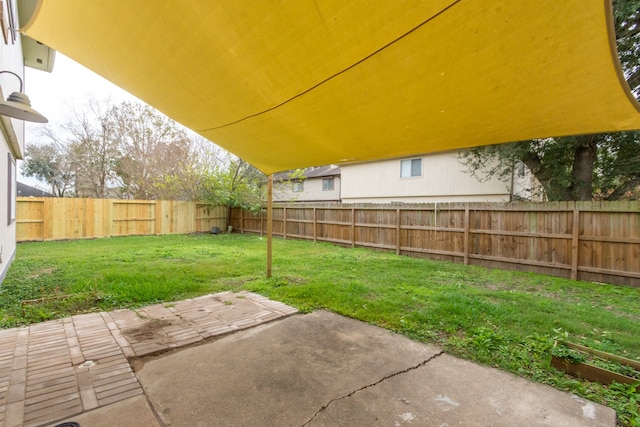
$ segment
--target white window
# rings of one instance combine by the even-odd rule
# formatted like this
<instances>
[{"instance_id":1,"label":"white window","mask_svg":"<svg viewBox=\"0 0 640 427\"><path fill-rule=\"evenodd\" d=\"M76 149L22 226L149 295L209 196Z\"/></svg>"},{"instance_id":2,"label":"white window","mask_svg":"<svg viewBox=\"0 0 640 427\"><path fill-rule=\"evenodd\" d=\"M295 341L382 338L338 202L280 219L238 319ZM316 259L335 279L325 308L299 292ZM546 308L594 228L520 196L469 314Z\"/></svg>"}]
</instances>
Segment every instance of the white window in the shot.
<instances>
[{"instance_id":1,"label":"white window","mask_svg":"<svg viewBox=\"0 0 640 427\"><path fill-rule=\"evenodd\" d=\"M304 183L301 181L296 181L292 182L292 191L295 192L303 192L304 190Z\"/></svg>"},{"instance_id":2,"label":"white window","mask_svg":"<svg viewBox=\"0 0 640 427\"><path fill-rule=\"evenodd\" d=\"M421 158L415 158L411 159L401 160L401 170L400 177L403 178L418 177L422 176L422 171Z\"/></svg>"},{"instance_id":3,"label":"white window","mask_svg":"<svg viewBox=\"0 0 640 427\"><path fill-rule=\"evenodd\" d=\"M325 191L333 191L334 189L334 179L333 177L331 178L326 178L322 180L322 190Z\"/></svg>"}]
</instances>

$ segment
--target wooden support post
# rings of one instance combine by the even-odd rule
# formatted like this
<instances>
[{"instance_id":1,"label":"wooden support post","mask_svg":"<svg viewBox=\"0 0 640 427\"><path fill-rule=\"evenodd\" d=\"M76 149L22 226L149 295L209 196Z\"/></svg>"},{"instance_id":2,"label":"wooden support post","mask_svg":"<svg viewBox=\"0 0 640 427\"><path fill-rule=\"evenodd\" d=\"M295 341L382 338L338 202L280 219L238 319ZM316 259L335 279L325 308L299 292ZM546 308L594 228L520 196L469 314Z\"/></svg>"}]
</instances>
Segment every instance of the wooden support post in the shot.
<instances>
[{"instance_id":1,"label":"wooden support post","mask_svg":"<svg viewBox=\"0 0 640 427\"><path fill-rule=\"evenodd\" d=\"M50 210L50 199L48 198L43 201L43 206L42 210L43 214L42 220L42 241L46 241L48 237L52 234L48 231L51 223L52 214Z\"/></svg>"},{"instance_id":2,"label":"wooden support post","mask_svg":"<svg viewBox=\"0 0 640 427\"><path fill-rule=\"evenodd\" d=\"M272 224L273 186L273 175L269 175L268 179L267 198L267 266L266 277L269 278L272 276L272 240L273 228Z\"/></svg>"},{"instance_id":3,"label":"wooden support post","mask_svg":"<svg viewBox=\"0 0 640 427\"><path fill-rule=\"evenodd\" d=\"M243 215L244 211L244 208L241 207L240 210L240 233L243 234L244 234L244 219Z\"/></svg>"},{"instance_id":4,"label":"wooden support post","mask_svg":"<svg viewBox=\"0 0 640 427\"><path fill-rule=\"evenodd\" d=\"M283 239L286 240L287 234L287 208L285 207L283 207Z\"/></svg>"},{"instance_id":5,"label":"wooden support post","mask_svg":"<svg viewBox=\"0 0 640 427\"><path fill-rule=\"evenodd\" d=\"M355 231L355 225L356 219L355 212L355 208L352 208L351 213L352 213L351 234L351 246L352 248L355 247L356 238Z\"/></svg>"},{"instance_id":6,"label":"wooden support post","mask_svg":"<svg viewBox=\"0 0 640 427\"><path fill-rule=\"evenodd\" d=\"M396 255L400 255L401 239L401 212L399 208L397 208L396 211L396 217L397 222L396 227Z\"/></svg>"},{"instance_id":7,"label":"wooden support post","mask_svg":"<svg viewBox=\"0 0 640 427\"><path fill-rule=\"evenodd\" d=\"M89 199L83 199L82 204L82 210L83 214L82 219L82 226L81 224L82 232L82 237L85 237L89 235L87 228L88 224L88 214L87 216L88 205L90 202L92 206L93 204L93 200L89 201Z\"/></svg>"},{"instance_id":8,"label":"wooden support post","mask_svg":"<svg viewBox=\"0 0 640 427\"><path fill-rule=\"evenodd\" d=\"M153 202L154 206L154 217L153 221L154 227L154 235L162 235L163 217L162 213L163 209L163 202L157 200ZM170 205L172 208L172 201ZM169 210L172 211L172 209Z\"/></svg>"},{"instance_id":9,"label":"wooden support post","mask_svg":"<svg viewBox=\"0 0 640 427\"><path fill-rule=\"evenodd\" d=\"M464 264L468 266L469 260L469 248L470 244L469 240L470 218L470 213L467 207L464 212L464 240L463 244L464 246Z\"/></svg>"},{"instance_id":10,"label":"wooden support post","mask_svg":"<svg viewBox=\"0 0 640 427\"><path fill-rule=\"evenodd\" d=\"M313 209L313 241L316 242L317 242L317 214L315 206Z\"/></svg>"},{"instance_id":11,"label":"wooden support post","mask_svg":"<svg viewBox=\"0 0 640 427\"><path fill-rule=\"evenodd\" d=\"M109 200L109 213L110 211L109 220L109 226L108 224L109 229L107 237L112 237L114 234L114 220L115 204L113 200Z\"/></svg>"},{"instance_id":12,"label":"wooden support post","mask_svg":"<svg viewBox=\"0 0 640 427\"><path fill-rule=\"evenodd\" d=\"M572 253L571 270L571 280L578 280L579 242L579 231L580 211L576 209L573 212L572 242L571 249Z\"/></svg>"},{"instance_id":13,"label":"wooden support post","mask_svg":"<svg viewBox=\"0 0 640 427\"><path fill-rule=\"evenodd\" d=\"M263 222L263 209L261 206L260 211L260 216L259 214L260 223L260 236L263 236L264 232L263 233L264 227Z\"/></svg>"}]
</instances>

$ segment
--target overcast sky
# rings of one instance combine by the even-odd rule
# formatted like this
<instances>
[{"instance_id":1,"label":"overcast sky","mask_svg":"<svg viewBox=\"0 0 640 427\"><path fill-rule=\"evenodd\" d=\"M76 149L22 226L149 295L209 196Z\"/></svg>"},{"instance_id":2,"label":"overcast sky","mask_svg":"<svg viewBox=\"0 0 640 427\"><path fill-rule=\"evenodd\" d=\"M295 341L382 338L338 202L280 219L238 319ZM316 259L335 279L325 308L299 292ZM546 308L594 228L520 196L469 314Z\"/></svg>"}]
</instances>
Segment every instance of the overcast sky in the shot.
<instances>
[{"instance_id":1,"label":"overcast sky","mask_svg":"<svg viewBox=\"0 0 640 427\"><path fill-rule=\"evenodd\" d=\"M136 100L138 99L108 81L58 52L57 51L53 71L50 73L25 67L25 90L31 100L32 107L48 118L50 123L55 124L65 119L69 110L67 106L73 103L82 102L91 96L99 100L110 98L115 103L125 100Z\"/></svg>"},{"instance_id":2,"label":"overcast sky","mask_svg":"<svg viewBox=\"0 0 640 427\"><path fill-rule=\"evenodd\" d=\"M113 103L117 103L127 100L140 102L137 98L72 60L56 51L55 61L53 71L49 73L25 67L25 92L29 97L33 108L48 118L49 123L45 125L34 123L25 122L26 132L25 136L27 144L36 142L43 139L38 135L40 126L52 126L56 127L62 124L69 116L72 104L82 104L92 97L99 101L109 100ZM47 190L47 186L32 178L22 177L19 166L19 175L18 180L27 184Z\"/></svg>"}]
</instances>

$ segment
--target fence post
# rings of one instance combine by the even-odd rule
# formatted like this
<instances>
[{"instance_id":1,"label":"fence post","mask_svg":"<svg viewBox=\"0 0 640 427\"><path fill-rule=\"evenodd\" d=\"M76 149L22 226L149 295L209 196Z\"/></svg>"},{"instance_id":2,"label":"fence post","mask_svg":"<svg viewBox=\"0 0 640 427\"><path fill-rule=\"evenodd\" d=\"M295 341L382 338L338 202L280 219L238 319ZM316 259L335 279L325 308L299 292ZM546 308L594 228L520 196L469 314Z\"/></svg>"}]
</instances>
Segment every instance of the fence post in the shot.
<instances>
[{"instance_id":1,"label":"fence post","mask_svg":"<svg viewBox=\"0 0 640 427\"><path fill-rule=\"evenodd\" d=\"M313 241L316 242L317 242L317 216L316 207L313 207Z\"/></svg>"},{"instance_id":2,"label":"fence post","mask_svg":"<svg viewBox=\"0 0 640 427\"><path fill-rule=\"evenodd\" d=\"M109 210L108 208L109 215L108 220L109 224L108 228L108 236L106 237L112 237L114 233L113 234L114 222L114 206L115 204L113 199L109 199Z\"/></svg>"},{"instance_id":3,"label":"fence post","mask_svg":"<svg viewBox=\"0 0 640 427\"><path fill-rule=\"evenodd\" d=\"M570 276L572 280L577 280L578 276L578 272L579 250L579 231L580 213L579 209L573 209L573 219L572 242L571 249L572 253L571 270L571 276Z\"/></svg>"},{"instance_id":4,"label":"fence post","mask_svg":"<svg viewBox=\"0 0 640 427\"><path fill-rule=\"evenodd\" d=\"M352 213L351 218L352 219L351 224L351 246L352 248L355 247L355 239L356 241L355 232L355 207L352 207L351 212Z\"/></svg>"},{"instance_id":5,"label":"fence post","mask_svg":"<svg viewBox=\"0 0 640 427\"><path fill-rule=\"evenodd\" d=\"M396 208L396 217L397 221L396 228L396 255L400 255L401 239L400 235L401 229L401 212L400 208Z\"/></svg>"},{"instance_id":6,"label":"fence post","mask_svg":"<svg viewBox=\"0 0 640 427\"><path fill-rule=\"evenodd\" d=\"M42 229L43 227L42 236L42 240L45 241L48 233L47 232L51 221L50 198L45 198L45 199L43 203L43 216Z\"/></svg>"},{"instance_id":7,"label":"fence post","mask_svg":"<svg viewBox=\"0 0 640 427\"><path fill-rule=\"evenodd\" d=\"M273 218L273 175L268 175L267 200L267 262L266 277L271 279L272 275L272 256Z\"/></svg>"},{"instance_id":8,"label":"fence post","mask_svg":"<svg viewBox=\"0 0 640 427\"><path fill-rule=\"evenodd\" d=\"M464 213L464 240L463 244L464 248L464 264L468 266L469 258L469 239L470 217L470 212L467 206Z\"/></svg>"},{"instance_id":9,"label":"fence post","mask_svg":"<svg viewBox=\"0 0 640 427\"><path fill-rule=\"evenodd\" d=\"M162 234L163 224L162 225L163 220L163 216L162 214L164 202L156 200L157 201L154 201L155 208L154 227L154 232L157 236L158 235Z\"/></svg>"},{"instance_id":10,"label":"fence post","mask_svg":"<svg viewBox=\"0 0 640 427\"><path fill-rule=\"evenodd\" d=\"M286 206L284 207L283 208L283 239L286 240L287 234L287 210Z\"/></svg>"},{"instance_id":11,"label":"fence post","mask_svg":"<svg viewBox=\"0 0 640 427\"><path fill-rule=\"evenodd\" d=\"M244 217L243 219L244 208L240 207L240 233L243 234L244 234Z\"/></svg>"},{"instance_id":12,"label":"fence post","mask_svg":"<svg viewBox=\"0 0 640 427\"><path fill-rule=\"evenodd\" d=\"M261 208L260 211L260 236L263 236L263 208Z\"/></svg>"}]
</instances>

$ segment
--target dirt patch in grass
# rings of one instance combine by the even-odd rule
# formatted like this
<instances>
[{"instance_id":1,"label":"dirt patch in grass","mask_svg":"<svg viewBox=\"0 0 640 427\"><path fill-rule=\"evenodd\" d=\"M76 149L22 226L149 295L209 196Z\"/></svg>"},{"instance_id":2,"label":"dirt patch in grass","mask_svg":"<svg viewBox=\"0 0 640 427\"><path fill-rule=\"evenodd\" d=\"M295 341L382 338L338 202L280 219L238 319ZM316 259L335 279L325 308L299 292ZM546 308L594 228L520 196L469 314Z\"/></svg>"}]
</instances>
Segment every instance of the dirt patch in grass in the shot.
<instances>
[{"instance_id":1,"label":"dirt patch in grass","mask_svg":"<svg viewBox=\"0 0 640 427\"><path fill-rule=\"evenodd\" d=\"M602 308L611 313L617 316L623 317L640 322L640 316L629 313L619 310L615 307L610 305L602 307Z\"/></svg>"},{"instance_id":2,"label":"dirt patch in grass","mask_svg":"<svg viewBox=\"0 0 640 427\"><path fill-rule=\"evenodd\" d=\"M240 279L226 280L222 281L224 285L226 285L236 287L240 287L247 283L257 280L254 278L243 278L245 279Z\"/></svg>"},{"instance_id":3,"label":"dirt patch in grass","mask_svg":"<svg viewBox=\"0 0 640 427\"><path fill-rule=\"evenodd\" d=\"M192 261L191 259L187 258L177 258L169 257L164 259L167 261L172 262L187 262Z\"/></svg>"},{"instance_id":4,"label":"dirt patch in grass","mask_svg":"<svg viewBox=\"0 0 640 427\"><path fill-rule=\"evenodd\" d=\"M58 268L52 267L46 267L34 271L30 273L27 277L29 278L27 279L35 279L42 276L47 275L54 273L57 269Z\"/></svg>"},{"instance_id":5,"label":"dirt patch in grass","mask_svg":"<svg viewBox=\"0 0 640 427\"><path fill-rule=\"evenodd\" d=\"M282 279L284 281L291 285L299 285L307 283L308 281L306 278L297 276L283 276Z\"/></svg>"}]
</instances>

